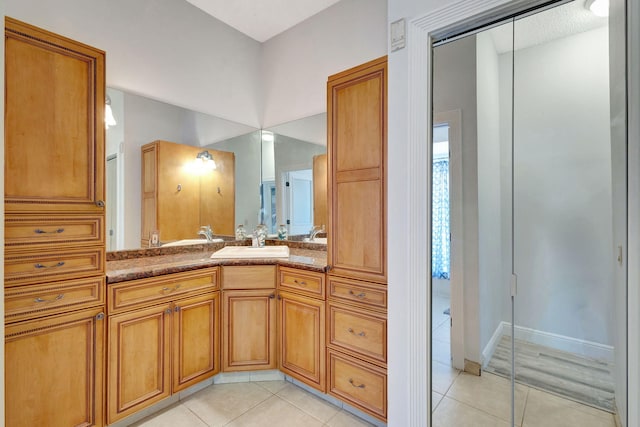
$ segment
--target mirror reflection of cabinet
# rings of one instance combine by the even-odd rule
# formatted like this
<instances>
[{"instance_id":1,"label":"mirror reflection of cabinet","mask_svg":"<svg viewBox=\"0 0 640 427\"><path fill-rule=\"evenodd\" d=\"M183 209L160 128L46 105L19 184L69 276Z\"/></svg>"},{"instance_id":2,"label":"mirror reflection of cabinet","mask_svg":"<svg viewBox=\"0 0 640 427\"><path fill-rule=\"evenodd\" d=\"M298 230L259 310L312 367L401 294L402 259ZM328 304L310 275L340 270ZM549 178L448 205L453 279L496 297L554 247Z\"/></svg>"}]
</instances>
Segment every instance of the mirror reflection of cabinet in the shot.
<instances>
[{"instance_id":1,"label":"mirror reflection of cabinet","mask_svg":"<svg viewBox=\"0 0 640 427\"><path fill-rule=\"evenodd\" d=\"M195 158L203 148L164 141L155 141L142 147L142 224L141 243L143 247L148 246L150 233L155 230L160 231L160 239L164 242L198 237L198 231L201 225L210 225L214 234L233 235L234 231L235 201L235 153L215 150L208 150L216 164L215 169L199 168Z\"/></svg>"},{"instance_id":2,"label":"mirror reflection of cabinet","mask_svg":"<svg viewBox=\"0 0 640 427\"><path fill-rule=\"evenodd\" d=\"M314 225L323 225L327 226L327 217L328 213L327 206L327 155L325 154L313 156L313 217Z\"/></svg>"}]
</instances>

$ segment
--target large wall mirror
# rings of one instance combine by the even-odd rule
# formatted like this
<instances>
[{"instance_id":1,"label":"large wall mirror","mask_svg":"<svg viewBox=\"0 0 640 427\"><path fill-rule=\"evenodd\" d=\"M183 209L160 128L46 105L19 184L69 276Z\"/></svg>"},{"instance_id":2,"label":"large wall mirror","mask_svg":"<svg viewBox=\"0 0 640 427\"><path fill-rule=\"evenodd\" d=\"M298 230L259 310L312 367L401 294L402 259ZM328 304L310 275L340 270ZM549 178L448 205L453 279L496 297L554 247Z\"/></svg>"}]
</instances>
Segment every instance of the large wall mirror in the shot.
<instances>
[{"instance_id":1,"label":"large wall mirror","mask_svg":"<svg viewBox=\"0 0 640 427\"><path fill-rule=\"evenodd\" d=\"M290 235L305 235L315 225L326 225L326 114L322 113L263 130L112 88L108 88L106 93L116 122L106 130L107 247L109 251L140 248L147 236L142 236L142 164L141 147L154 141L164 141L192 147L191 151L232 152L234 157L233 174L224 176L225 183L233 179L234 225L242 224L250 234L259 223L267 224L270 234L275 234L279 224L285 224ZM171 192L186 194L186 186L179 177L183 167L174 166L160 170L161 165L157 165L158 172L176 180ZM199 227L194 226L192 231L187 227L182 235L168 234L159 229L161 242L197 239ZM202 193L201 210L211 198L230 197L216 184L218 191ZM226 226L218 231L212 224L214 234L232 237L234 233ZM188 218L193 220L194 211ZM174 204L183 202L178 198ZM208 217L199 213L199 217Z\"/></svg>"}]
</instances>

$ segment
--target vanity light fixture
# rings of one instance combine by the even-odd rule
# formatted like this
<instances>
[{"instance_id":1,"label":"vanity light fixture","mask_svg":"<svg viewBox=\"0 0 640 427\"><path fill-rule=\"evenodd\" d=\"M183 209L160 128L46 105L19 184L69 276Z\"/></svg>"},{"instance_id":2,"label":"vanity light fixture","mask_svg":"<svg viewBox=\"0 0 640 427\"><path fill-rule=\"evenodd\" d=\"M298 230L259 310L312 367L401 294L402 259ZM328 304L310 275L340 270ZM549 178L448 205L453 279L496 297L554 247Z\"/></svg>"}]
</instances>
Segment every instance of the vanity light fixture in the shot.
<instances>
[{"instance_id":1,"label":"vanity light fixture","mask_svg":"<svg viewBox=\"0 0 640 427\"><path fill-rule=\"evenodd\" d=\"M206 150L197 154L196 159L199 160L204 169L209 170L215 170L216 168L216 164L211 154Z\"/></svg>"},{"instance_id":2,"label":"vanity light fixture","mask_svg":"<svg viewBox=\"0 0 640 427\"><path fill-rule=\"evenodd\" d=\"M609 0L586 0L585 8L591 11L595 15L599 17L609 17Z\"/></svg>"},{"instance_id":3,"label":"vanity light fixture","mask_svg":"<svg viewBox=\"0 0 640 427\"><path fill-rule=\"evenodd\" d=\"M109 96L110 95L106 95L105 106L105 129L107 129L111 126L112 127L117 125L117 123L113 115L113 114L111 106L111 100Z\"/></svg>"}]
</instances>

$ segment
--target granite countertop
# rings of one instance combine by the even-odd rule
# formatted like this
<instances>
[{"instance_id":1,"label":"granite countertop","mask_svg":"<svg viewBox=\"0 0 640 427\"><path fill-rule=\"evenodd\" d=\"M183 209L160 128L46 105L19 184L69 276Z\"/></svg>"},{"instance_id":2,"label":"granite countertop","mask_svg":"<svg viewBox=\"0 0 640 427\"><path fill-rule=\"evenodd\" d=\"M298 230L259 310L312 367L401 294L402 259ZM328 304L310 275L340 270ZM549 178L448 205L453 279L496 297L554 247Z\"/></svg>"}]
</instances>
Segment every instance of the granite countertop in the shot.
<instances>
[{"instance_id":1,"label":"granite countertop","mask_svg":"<svg viewBox=\"0 0 640 427\"><path fill-rule=\"evenodd\" d=\"M208 245L196 245L200 247L164 254L154 251L147 253L143 250L134 252L141 256L124 255L119 256L115 255L107 258L106 268L107 284L137 279L216 266L241 265L278 265L325 273L327 265L327 252L325 251L290 246L290 258L223 259L210 259L211 254L225 245L221 244L213 248Z\"/></svg>"}]
</instances>

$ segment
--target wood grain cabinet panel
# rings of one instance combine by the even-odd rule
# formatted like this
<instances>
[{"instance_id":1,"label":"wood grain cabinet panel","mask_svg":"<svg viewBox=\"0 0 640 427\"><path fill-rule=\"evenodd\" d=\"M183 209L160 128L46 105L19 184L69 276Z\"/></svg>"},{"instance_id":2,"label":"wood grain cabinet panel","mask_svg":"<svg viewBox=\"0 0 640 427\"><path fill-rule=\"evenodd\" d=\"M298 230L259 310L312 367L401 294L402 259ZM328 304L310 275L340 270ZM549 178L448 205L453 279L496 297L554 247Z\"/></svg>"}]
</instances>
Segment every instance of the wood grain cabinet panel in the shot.
<instances>
[{"instance_id":1,"label":"wood grain cabinet panel","mask_svg":"<svg viewBox=\"0 0 640 427\"><path fill-rule=\"evenodd\" d=\"M241 290L223 291L223 349L222 368L223 372L273 369L277 368L276 347L276 308L275 289L259 289L257 290Z\"/></svg>"},{"instance_id":2,"label":"wood grain cabinet panel","mask_svg":"<svg viewBox=\"0 0 640 427\"><path fill-rule=\"evenodd\" d=\"M83 277L94 275L104 275L105 251L104 245L87 248L71 248L63 250L50 249L46 251L22 252L13 252L5 254L5 286L14 286Z\"/></svg>"},{"instance_id":3,"label":"wood grain cabinet panel","mask_svg":"<svg viewBox=\"0 0 640 427\"><path fill-rule=\"evenodd\" d=\"M360 360L329 349L328 354L329 375L328 384L328 393L382 420L386 420L387 412L387 385L386 370L371 364L365 363Z\"/></svg>"},{"instance_id":4,"label":"wood grain cabinet panel","mask_svg":"<svg viewBox=\"0 0 640 427\"><path fill-rule=\"evenodd\" d=\"M235 289L273 289L276 285L276 265L254 265L252 266L225 266L222 270L222 281L224 290Z\"/></svg>"},{"instance_id":5,"label":"wood grain cabinet panel","mask_svg":"<svg viewBox=\"0 0 640 427\"><path fill-rule=\"evenodd\" d=\"M353 352L357 355L372 359L376 362L387 363L387 323L386 316L366 310L337 305L330 302L328 308L329 335L328 344L339 347L344 351Z\"/></svg>"},{"instance_id":6,"label":"wood grain cabinet panel","mask_svg":"<svg viewBox=\"0 0 640 427\"><path fill-rule=\"evenodd\" d=\"M10 211L77 210L104 212L104 145L105 67L104 52L74 41L9 18L5 19L5 210Z\"/></svg>"},{"instance_id":7,"label":"wood grain cabinet panel","mask_svg":"<svg viewBox=\"0 0 640 427\"><path fill-rule=\"evenodd\" d=\"M147 306L151 304L171 301L189 295L213 291L219 288L218 278L219 274L219 267L191 271L171 274L155 277L128 281L110 285L108 289L108 302L110 314Z\"/></svg>"},{"instance_id":8,"label":"wood grain cabinet panel","mask_svg":"<svg viewBox=\"0 0 640 427\"><path fill-rule=\"evenodd\" d=\"M105 320L101 307L16 323L5 327L5 422L7 426L17 427L50 426L60 427L77 426L103 426L103 389Z\"/></svg>"},{"instance_id":9,"label":"wood grain cabinet panel","mask_svg":"<svg viewBox=\"0 0 640 427\"><path fill-rule=\"evenodd\" d=\"M67 311L105 305L105 278L101 276L42 284L5 288L5 321L9 323L39 316L57 314Z\"/></svg>"},{"instance_id":10,"label":"wood grain cabinet panel","mask_svg":"<svg viewBox=\"0 0 640 427\"><path fill-rule=\"evenodd\" d=\"M381 309L386 310L387 306L387 295L386 286L338 277L328 277L329 296L334 299L338 299L341 302L356 305L365 308Z\"/></svg>"},{"instance_id":11,"label":"wood grain cabinet panel","mask_svg":"<svg viewBox=\"0 0 640 427\"><path fill-rule=\"evenodd\" d=\"M325 274L285 267L279 267L279 280L278 287L282 290L286 290L316 298L325 299Z\"/></svg>"},{"instance_id":12,"label":"wood grain cabinet panel","mask_svg":"<svg viewBox=\"0 0 640 427\"><path fill-rule=\"evenodd\" d=\"M110 424L171 395L171 367L170 363L171 323L172 308L169 303L144 309L110 316L109 321L108 373L108 423Z\"/></svg>"},{"instance_id":13,"label":"wood grain cabinet panel","mask_svg":"<svg viewBox=\"0 0 640 427\"><path fill-rule=\"evenodd\" d=\"M72 215L6 215L5 220L5 249L10 250L24 248L36 248L59 245L69 246L86 245L99 245L104 244L104 217L100 215Z\"/></svg>"},{"instance_id":14,"label":"wood grain cabinet panel","mask_svg":"<svg viewBox=\"0 0 640 427\"><path fill-rule=\"evenodd\" d=\"M173 326L173 381L172 394L182 390L219 372L220 368L220 292L187 299L178 300L174 303Z\"/></svg>"},{"instance_id":15,"label":"wood grain cabinet panel","mask_svg":"<svg viewBox=\"0 0 640 427\"><path fill-rule=\"evenodd\" d=\"M280 363L280 369L287 374L325 393L325 305L324 301L290 293L280 290L278 297L278 320Z\"/></svg>"}]
</instances>

